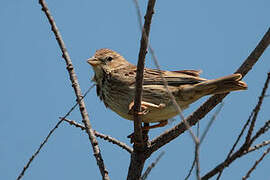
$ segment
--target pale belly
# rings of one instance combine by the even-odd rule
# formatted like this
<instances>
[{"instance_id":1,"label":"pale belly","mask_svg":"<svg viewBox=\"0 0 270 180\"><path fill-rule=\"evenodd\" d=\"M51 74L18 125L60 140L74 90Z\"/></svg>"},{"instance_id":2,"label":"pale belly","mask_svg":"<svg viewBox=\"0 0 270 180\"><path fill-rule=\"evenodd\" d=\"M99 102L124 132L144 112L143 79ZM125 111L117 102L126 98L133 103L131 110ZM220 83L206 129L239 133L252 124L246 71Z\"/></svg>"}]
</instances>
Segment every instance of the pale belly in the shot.
<instances>
[{"instance_id":1,"label":"pale belly","mask_svg":"<svg viewBox=\"0 0 270 180\"><path fill-rule=\"evenodd\" d=\"M179 114L176 108L173 104L172 104L168 106L163 108L163 109L150 110L144 115L142 115L142 121L146 123L151 123L158 122L162 121L167 120L174 117ZM134 117L134 116L135 115L120 111L119 110L118 108L114 109L110 108L120 116L128 120L132 120L133 122ZM182 107L184 106L181 106L181 110L183 110L187 108L189 106Z\"/></svg>"}]
</instances>

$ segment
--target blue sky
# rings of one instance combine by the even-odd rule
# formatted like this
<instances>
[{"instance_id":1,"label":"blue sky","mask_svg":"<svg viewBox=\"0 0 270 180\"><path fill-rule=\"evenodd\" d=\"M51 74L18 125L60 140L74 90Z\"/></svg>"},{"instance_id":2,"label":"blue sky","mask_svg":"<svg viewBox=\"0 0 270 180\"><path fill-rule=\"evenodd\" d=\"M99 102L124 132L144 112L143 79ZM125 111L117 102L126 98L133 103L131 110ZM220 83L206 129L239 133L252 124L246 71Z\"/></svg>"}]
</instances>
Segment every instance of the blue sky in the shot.
<instances>
[{"instance_id":1,"label":"blue sky","mask_svg":"<svg viewBox=\"0 0 270 180\"><path fill-rule=\"evenodd\" d=\"M2 86L0 96L0 112L1 116L0 137L0 173L0 179L15 179L23 167L52 127L57 123L59 116L63 116L75 102L75 97L61 53L47 20L37 1L29 1L9 0L0 2L0 19L1 23L0 34L0 77ZM203 69L202 77L209 78L215 78L233 73L241 64L257 44L269 27L270 0L206 1L192 0L194 1L157 1L150 36L150 42L155 51L162 69L172 70L191 69ZM48 6L62 35L74 65L82 90L86 91L89 86L93 71L85 61L99 48L110 48L119 52L132 63L136 64L139 50L140 32L138 26L135 8L132 0L107 1L103 0L56 1L48 0ZM201 167L202 175L224 159L242 127L256 103L267 74L270 69L270 53L268 49L244 80L249 86L248 91L231 93L224 101L224 107L209 132L201 148ZM100 179L100 175L86 134L76 128L64 123L58 129L31 165L25 175L24 179ZM148 179L183 179L186 175L193 160L194 146L189 134L185 133L162 149L166 153L150 175ZM132 132L133 123L123 119L105 107L96 96L93 89L85 99L92 126L99 131L117 138L126 143L130 143L126 136ZM126 179L129 162L129 154L116 146L99 139L101 151L111 179ZM238 179L243 176L263 151L251 154L233 163L223 174L223 179ZM266 157L252 175L250 179L265 179L266 171L270 165L269 157ZM257 128L269 119L270 100L266 98L259 116ZM151 139L180 121L177 117L175 122L164 128L152 130L150 134ZM184 112L185 117L198 107L207 98L203 98ZM69 118L81 123L81 117L77 108ZM204 128L214 111L213 111L201 121L201 127ZM153 62L148 54L145 66L154 68ZM146 167L159 155L158 151L146 163ZM140 1L141 11L145 12L146 5L145 1ZM268 133L255 143L259 143L270 137Z\"/></svg>"}]
</instances>

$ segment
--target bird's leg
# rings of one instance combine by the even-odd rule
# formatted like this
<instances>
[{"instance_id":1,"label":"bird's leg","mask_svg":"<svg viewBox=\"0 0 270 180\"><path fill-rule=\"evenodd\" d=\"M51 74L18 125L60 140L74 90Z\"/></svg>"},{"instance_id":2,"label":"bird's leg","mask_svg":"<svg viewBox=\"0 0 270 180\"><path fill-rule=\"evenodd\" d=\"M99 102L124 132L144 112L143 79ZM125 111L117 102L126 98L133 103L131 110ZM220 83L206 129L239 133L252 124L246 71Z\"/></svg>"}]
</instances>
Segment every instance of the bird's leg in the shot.
<instances>
[{"instance_id":1,"label":"bird's leg","mask_svg":"<svg viewBox=\"0 0 270 180\"><path fill-rule=\"evenodd\" d=\"M161 109L165 107L165 104L162 104L162 103L158 105L144 101L141 101L141 112L138 113L141 115L146 115L149 111L150 108L155 109ZM129 110L128 114L133 114L134 110L134 101L132 101L129 105Z\"/></svg>"},{"instance_id":2,"label":"bird's leg","mask_svg":"<svg viewBox=\"0 0 270 180\"><path fill-rule=\"evenodd\" d=\"M154 128L163 127L168 124L168 120L162 120L164 121L160 121L159 124L154 125L150 126L149 127L149 123L144 123L144 126L142 127L143 135L143 140L146 141L148 140L148 132L149 130ZM134 141L134 133L131 134L126 137L129 138L130 138L130 142L133 143Z\"/></svg>"},{"instance_id":3,"label":"bird's leg","mask_svg":"<svg viewBox=\"0 0 270 180\"><path fill-rule=\"evenodd\" d=\"M168 120L162 120L164 121L160 121L159 124L148 126L146 126L142 127L143 132L144 131L149 130L154 128L163 127L168 124Z\"/></svg>"}]
</instances>

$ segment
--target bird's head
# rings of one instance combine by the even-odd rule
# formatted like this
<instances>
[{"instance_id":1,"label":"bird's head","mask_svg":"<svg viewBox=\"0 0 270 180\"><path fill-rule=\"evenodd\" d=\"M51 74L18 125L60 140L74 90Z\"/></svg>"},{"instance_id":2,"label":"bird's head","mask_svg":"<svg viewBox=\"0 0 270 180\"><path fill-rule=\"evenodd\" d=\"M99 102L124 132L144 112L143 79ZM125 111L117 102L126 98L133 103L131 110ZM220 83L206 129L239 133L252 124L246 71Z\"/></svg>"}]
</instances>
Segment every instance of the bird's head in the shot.
<instances>
[{"instance_id":1,"label":"bird's head","mask_svg":"<svg viewBox=\"0 0 270 180\"><path fill-rule=\"evenodd\" d=\"M103 77L103 73L108 73L114 70L119 69L125 67L129 65L129 62L124 59L121 55L114 51L109 49L100 49L98 50L97 50L93 57L89 58L87 61L92 67L95 72L95 78L98 78Z\"/></svg>"}]
</instances>

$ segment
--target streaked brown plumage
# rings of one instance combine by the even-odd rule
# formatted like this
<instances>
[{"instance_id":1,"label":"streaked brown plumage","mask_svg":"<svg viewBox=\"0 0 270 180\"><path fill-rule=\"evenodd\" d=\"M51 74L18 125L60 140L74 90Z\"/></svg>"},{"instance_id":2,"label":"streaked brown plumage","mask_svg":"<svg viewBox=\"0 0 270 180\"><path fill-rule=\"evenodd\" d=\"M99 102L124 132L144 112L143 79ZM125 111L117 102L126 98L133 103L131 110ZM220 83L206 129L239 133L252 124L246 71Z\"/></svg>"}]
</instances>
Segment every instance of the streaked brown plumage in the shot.
<instances>
[{"instance_id":1,"label":"streaked brown plumage","mask_svg":"<svg viewBox=\"0 0 270 180\"><path fill-rule=\"evenodd\" d=\"M134 98L135 88L136 66L127 61L119 54L109 49L101 49L96 51L95 55L87 61L93 68L95 72L94 80L97 86L97 94L104 103L105 105L124 118L129 120L133 120L132 107ZM247 85L242 81L240 81L242 77L241 74L234 74L217 79L209 80L199 77L200 71L192 70L185 70L181 71L161 71L168 84L169 89L175 98L181 109L185 109L192 103L202 97L207 95L247 89ZM151 123L164 121L177 115L177 110L173 104L164 86L158 70L145 68L144 75L142 102L143 115L142 118L143 122Z\"/></svg>"}]
</instances>

